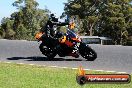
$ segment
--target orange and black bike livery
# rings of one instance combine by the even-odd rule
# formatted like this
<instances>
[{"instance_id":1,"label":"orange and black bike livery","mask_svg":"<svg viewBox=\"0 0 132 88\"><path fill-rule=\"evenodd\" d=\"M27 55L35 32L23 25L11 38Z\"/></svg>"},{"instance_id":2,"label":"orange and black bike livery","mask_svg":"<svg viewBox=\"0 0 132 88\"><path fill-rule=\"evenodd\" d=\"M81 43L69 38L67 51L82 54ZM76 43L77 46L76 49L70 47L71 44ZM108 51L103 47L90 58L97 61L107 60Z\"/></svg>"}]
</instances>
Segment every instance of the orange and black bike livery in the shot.
<instances>
[{"instance_id":1,"label":"orange and black bike livery","mask_svg":"<svg viewBox=\"0 0 132 88\"><path fill-rule=\"evenodd\" d=\"M47 36L44 32L37 33L35 37L38 41L42 41L42 42L39 47L39 48L43 55L47 56L49 59L53 59L57 54L61 57L70 56L74 56L72 57L78 58L81 54L81 56L89 61L92 61L96 59L97 57L97 55L95 51L88 46L88 45L81 41L81 40L77 34L76 34L71 30L67 28L67 33L63 34L65 33L57 32L54 37ZM57 24L56 27L58 26Z\"/></svg>"},{"instance_id":2,"label":"orange and black bike livery","mask_svg":"<svg viewBox=\"0 0 132 88\"><path fill-rule=\"evenodd\" d=\"M38 41L42 41L42 42L39 47L39 48L43 55L47 56L49 59L53 59L57 54L61 57L70 56L74 56L72 57L78 58L80 55L86 59L90 61L96 60L97 56L96 52L92 49L86 44L82 42L78 35L73 32L74 26L75 28L75 23L69 23L69 21L67 22L60 22L59 23L58 18L56 18L54 14L51 14L49 20L48 20L46 25L43 29L45 30L42 32L37 33L35 37ZM64 26L67 25L69 26L66 28L66 32L65 33L58 31L57 30L58 26Z\"/></svg>"}]
</instances>

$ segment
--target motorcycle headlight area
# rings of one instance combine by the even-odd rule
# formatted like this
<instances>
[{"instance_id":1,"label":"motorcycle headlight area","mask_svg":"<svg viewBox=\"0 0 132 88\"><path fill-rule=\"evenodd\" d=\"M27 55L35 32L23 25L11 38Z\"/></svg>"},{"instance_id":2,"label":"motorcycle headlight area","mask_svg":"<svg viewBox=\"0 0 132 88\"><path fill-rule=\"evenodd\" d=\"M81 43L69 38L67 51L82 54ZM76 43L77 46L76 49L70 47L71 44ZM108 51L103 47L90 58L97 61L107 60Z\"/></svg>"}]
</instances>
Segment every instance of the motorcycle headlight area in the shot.
<instances>
[{"instance_id":1,"label":"motorcycle headlight area","mask_svg":"<svg viewBox=\"0 0 132 88\"><path fill-rule=\"evenodd\" d=\"M43 33L41 32L40 32L36 34L35 37L36 39L40 39L42 37Z\"/></svg>"}]
</instances>

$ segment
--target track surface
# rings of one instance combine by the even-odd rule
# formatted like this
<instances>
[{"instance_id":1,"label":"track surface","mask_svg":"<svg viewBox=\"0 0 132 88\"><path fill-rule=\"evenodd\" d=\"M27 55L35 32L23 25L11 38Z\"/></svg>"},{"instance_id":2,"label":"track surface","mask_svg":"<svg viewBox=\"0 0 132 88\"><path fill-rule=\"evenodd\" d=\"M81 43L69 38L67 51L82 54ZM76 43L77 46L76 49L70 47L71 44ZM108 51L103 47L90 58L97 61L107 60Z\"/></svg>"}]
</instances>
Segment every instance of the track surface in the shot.
<instances>
[{"instance_id":1,"label":"track surface","mask_svg":"<svg viewBox=\"0 0 132 88\"><path fill-rule=\"evenodd\" d=\"M39 50L39 43L35 41L28 41L10 40L0 40L0 61L14 62L18 63L35 64L51 66L69 67L72 68L78 68L80 65L84 67L83 68L87 69L100 70L112 71L123 72L132 73L132 46L109 46L103 45L105 46L97 45L89 45L97 52L98 58L94 61L87 61L81 57L78 59L76 59L72 57L67 57L61 58L57 56L56 57L53 61L49 61L45 56L43 56Z\"/></svg>"}]
</instances>

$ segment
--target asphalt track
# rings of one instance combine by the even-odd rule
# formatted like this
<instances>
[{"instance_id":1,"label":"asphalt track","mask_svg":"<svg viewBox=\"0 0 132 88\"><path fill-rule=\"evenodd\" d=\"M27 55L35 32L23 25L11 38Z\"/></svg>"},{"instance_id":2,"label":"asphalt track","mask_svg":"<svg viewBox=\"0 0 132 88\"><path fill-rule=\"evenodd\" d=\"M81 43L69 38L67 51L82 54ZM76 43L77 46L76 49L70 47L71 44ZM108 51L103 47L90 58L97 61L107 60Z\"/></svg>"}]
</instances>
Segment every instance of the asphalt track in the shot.
<instances>
[{"instance_id":1,"label":"asphalt track","mask_svg":"<svg viewBox=\"0 0 132 88\"><path fill-rule=\"evenodd\" d=\"M132 46L116 46L108 45L110 46L104 45L89 45L97 52L98 58L94 61L87 61L81 57L77 59L76 59L72 57L65 57L63 58L56 56L56 58L51 61L49 61L46 57L42 55L38 48L39 44L37 41L28 41L10 40L0 40L0 61L5 62L13 62L17 63L34 64L41 65L54 66L67 67L74 68L78 68L79 66L83 66L83 68L88 69L99 70L112 71L123 72L132 73Z\"/></svg>"}]
</instances>

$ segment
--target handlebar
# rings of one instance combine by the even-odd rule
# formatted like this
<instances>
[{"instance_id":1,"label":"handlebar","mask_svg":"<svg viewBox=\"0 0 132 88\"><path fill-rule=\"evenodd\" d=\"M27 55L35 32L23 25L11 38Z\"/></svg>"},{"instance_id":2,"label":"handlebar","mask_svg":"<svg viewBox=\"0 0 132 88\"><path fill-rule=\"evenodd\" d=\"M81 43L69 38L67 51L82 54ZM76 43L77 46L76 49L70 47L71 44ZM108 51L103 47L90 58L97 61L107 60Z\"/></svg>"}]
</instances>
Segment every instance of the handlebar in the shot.
<instances>
[{"instance_id":1,"label":"handlebar","mask_svg":"<svg viewBox=\"0 0 132 88\"><path fill-rule=\"evenodd\" d=\"M52 22L53 25L62 26L69 25L69 23L65 22Z\"/></svg>"}]
</instances>

